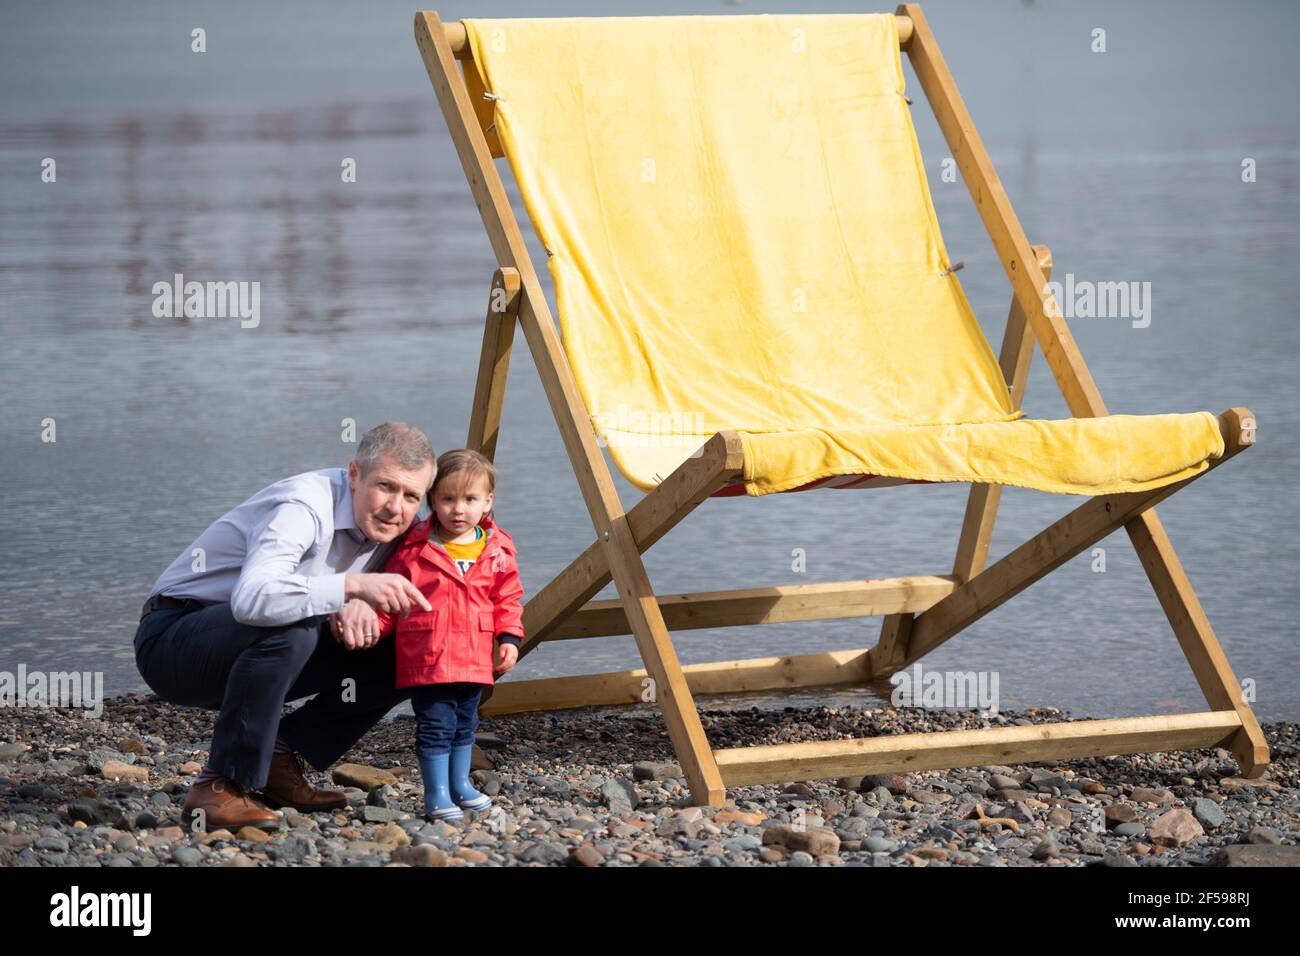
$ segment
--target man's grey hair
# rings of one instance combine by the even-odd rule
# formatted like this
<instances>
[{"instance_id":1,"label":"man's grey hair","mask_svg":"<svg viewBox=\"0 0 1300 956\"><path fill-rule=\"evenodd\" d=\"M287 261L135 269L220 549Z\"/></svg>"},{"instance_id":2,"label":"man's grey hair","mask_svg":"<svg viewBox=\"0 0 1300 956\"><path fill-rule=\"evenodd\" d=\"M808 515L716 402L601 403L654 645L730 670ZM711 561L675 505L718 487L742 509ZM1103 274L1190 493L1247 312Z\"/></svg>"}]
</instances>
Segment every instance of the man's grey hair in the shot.
<instances>
[{"instance_id":1,"label":"man's grey hair","mask_svg":"<svg viewBox=\"0 0 1300 956\"><path fill-rule=\"evenodd\" d=\"M368 474L381 457L387 455L403 469L418 470L427 463L434 463L436 469L436 459L430 441L423 432L413 426L400 422L386 422L369 430L363 435L355 456L361 475Z\"/></svg>"}]
</instances>

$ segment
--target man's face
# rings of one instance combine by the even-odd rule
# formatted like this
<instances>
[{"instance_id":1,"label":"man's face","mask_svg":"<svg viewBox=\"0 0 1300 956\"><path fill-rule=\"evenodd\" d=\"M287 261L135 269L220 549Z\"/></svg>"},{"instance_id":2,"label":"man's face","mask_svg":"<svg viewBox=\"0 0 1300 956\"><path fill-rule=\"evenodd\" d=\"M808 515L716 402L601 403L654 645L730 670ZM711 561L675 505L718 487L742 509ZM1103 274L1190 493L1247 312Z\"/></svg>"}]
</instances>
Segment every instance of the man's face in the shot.
<instances>
[{"instance_id":1,"label":"man's face","mask_svg":"<svg viewBox=\"0 0 1300 956\"><path fill-rule=\"evenodd\" d=\"M352 496L354 519L358 528L368 539L382 543L394 540L409 528L433 479L435 465L431 460L420 469L412 470L401 467L388 455L381 455L368 474L362 475L356 459L350 462L348 471L349 485Z\"/></svg>"}]
</instances>

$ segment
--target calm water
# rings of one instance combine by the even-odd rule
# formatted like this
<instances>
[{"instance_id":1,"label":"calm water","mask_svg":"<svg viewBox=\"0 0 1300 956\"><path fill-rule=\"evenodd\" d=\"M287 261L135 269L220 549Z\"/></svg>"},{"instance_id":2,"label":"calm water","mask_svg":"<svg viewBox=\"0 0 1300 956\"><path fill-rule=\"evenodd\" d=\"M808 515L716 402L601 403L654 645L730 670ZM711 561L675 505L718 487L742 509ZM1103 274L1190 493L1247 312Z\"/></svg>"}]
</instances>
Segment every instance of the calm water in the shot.
<instances>
[{"instance_id":1,"label":"calm water","mask_svg":"<svg viewBox=\"0 0 1300 956\"><path fill-rule=\"evenodd\" d=\"M403 419L423 426L438 450L463 445L493 258L413 43L410 0L338 7L324 16L318 4L65 4L21 7L0 34L0 375L4 381L0 585L0 668L104 670L106 693L144 689L130 651L139 606L155 576L215 517L267 483L296 472L347 463L340 422ZM1300 69L1292 51L1300 34L1300 8L1286 2L1242 4L1228 17L1219 3L928 3L926 11L1031 240L1052 244L1059 277L1151 283L1151 326L1136 330L1127 319L1075 319L1071 325L1111 411L1141 413L1251 406L1261 422L1259 446L1159 508L1237 676L1256 680L1260 719L1300 719L1295 633L1300 552L1292 476L1300 470L1300 330L1292 285L1300 250ZM1107 573L1079 557L924 660L925 668L998 671L1002 706L1053 705L1090 717L1198 710L1204 703L1124 534L1106 539ZM963 485L711 500L647 555L650 577L661 593L949 571L966 498ZM590 524L522 337L513 361L498 457L497 514L519 544L525 586L531 594L590 542ZM986 332L1000 342L1010 293L962 184L941 181L942 141L909 71L918 127L947 244ZM685 663L870 646L879 618L679 633ZM153 318L151 285L178 272L194 278L261 282L261 323ZM516 671L523 678L639 667L631 637L543 646ZM1006 493L992 552L998 556L1079 502L1012 488ZM617 13L851 12L861 3L621 4ZM599 4L445 4L442 16L588 15L615 12ZM1039 355L1028 391L1028 413L1049 419L1067 414ZM867 688L795 697L795 701L867 702ZM207 29L208 53L190 53L190 29ZM57 184L39 181L43 157L57 160ZM344 157L357 160L358 182L339 181ZM1107 53L1088 49L1096 27L1106 29ZM57 443L40 441L44 418L57 421ZM806 574L791 572L792 549L806 550ZM1256 160L1257 182L1241 182L1244 157ZM615 473L626 507L640 495Z\"/></svg>"}]
</instances>

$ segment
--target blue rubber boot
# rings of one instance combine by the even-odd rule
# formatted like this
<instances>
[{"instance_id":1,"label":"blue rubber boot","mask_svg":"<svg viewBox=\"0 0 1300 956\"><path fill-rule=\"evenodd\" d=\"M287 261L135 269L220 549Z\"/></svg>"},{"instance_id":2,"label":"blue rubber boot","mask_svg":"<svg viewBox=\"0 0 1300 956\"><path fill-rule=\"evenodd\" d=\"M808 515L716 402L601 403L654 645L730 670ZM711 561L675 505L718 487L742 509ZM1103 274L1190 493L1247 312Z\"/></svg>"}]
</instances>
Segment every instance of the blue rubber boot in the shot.
<instances>
[{"instance_id":1,"label":"blue rubber boot","mask_svg":"<svg viewBox=\"0 0 1300 956\"><path fill-rule=\"evenodd\" d=\"M449 753L419 755L420 766L424 785L424 811L431 820L456 820L465 818L462 810L453 803L448 785L449 773Z\"/></svg>"},{"instance_id":2,"label":"blue rubber boot","mask_svg":"<svg viewBox=\"0 0 1300 956\"><path fill-rule=\"evenodd\" d=\"M452 796L459 807L465 810L482 811L493 805L491 798L474 788L470 782L468 776L471 761L472 743L461 747L453 747L450 752L449 779Z\"/></svg>"}]
</instances>

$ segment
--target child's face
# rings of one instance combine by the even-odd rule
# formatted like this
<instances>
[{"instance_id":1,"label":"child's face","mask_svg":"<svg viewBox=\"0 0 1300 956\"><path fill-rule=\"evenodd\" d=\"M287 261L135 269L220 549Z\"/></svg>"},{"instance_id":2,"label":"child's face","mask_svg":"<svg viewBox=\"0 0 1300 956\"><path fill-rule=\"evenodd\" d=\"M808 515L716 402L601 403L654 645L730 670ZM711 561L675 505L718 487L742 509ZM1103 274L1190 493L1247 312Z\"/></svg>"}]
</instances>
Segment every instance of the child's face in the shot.
<instances>
[{"instance_id":1,"label":"child's face","mask_svg":"<svg viewBox=\"0 0 1300 956\"><path fill-rule=\"evenodd\" d=\"M472 476L464 471L439 482L434 491L434 509L439 524L449 532L458 536L476 526L484 514L491 508L493 495L488 491L486 475Z\"/></svg>"}]
</instances>

